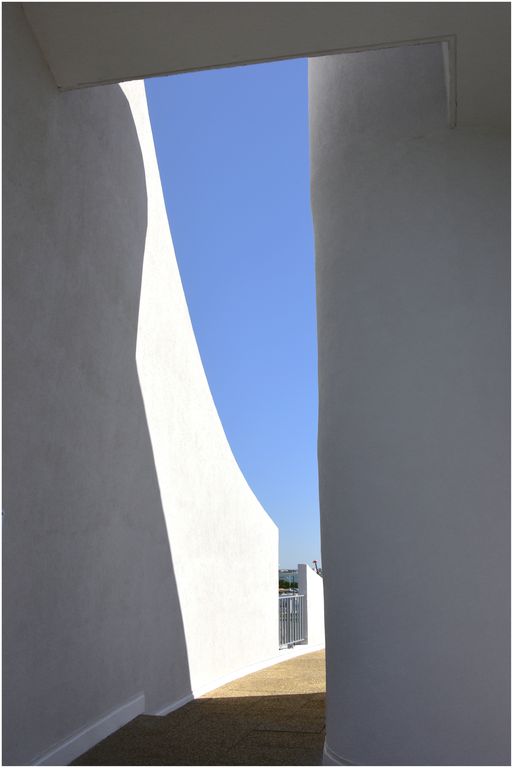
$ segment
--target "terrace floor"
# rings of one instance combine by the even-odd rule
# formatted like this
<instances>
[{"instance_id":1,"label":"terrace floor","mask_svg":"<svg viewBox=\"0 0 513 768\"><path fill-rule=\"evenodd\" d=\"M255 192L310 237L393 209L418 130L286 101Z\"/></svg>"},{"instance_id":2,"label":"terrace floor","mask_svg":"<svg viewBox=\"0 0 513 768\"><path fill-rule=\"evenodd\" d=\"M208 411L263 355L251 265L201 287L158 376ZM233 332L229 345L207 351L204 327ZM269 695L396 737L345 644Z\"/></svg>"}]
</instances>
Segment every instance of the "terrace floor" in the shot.
<instances>
[{"instance_id":1,"label":"terrace floor","mask_svg":"<svg viewBox=\"0 0 513 768\"><path fill-rule=\"evenodd\" d=\"M166 716L143 715L139 716L75 760L73 765L275 765L321 765L325 732L324 709L325 687L325 656L323 650L300 656L246 676L213 691Z\"/></svg>"}]
</instances>

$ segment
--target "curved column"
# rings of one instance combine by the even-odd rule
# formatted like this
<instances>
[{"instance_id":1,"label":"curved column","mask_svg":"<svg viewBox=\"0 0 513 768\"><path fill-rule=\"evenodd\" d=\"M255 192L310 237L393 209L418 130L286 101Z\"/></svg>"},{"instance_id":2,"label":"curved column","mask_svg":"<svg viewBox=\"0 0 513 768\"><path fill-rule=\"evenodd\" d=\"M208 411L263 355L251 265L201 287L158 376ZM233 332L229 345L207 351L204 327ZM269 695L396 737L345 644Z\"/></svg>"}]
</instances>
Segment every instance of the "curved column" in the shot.
<instances>
[{"instance_id":1,"label":"curved column","mask_svg":"<svg viewBox=\"0 0 513 768\"><path fill-rule=\"evenodd\" d=\"M309 68L313 206L316 254L319 357L319 474L326 619L327 679L326 763L382 764L509 764L509 541L508 444L509 198L507 136L483 126L460 125L454 130L448 129L442 52L439 45L423 45L311 59Z\"/></svg>"}]
</instances>

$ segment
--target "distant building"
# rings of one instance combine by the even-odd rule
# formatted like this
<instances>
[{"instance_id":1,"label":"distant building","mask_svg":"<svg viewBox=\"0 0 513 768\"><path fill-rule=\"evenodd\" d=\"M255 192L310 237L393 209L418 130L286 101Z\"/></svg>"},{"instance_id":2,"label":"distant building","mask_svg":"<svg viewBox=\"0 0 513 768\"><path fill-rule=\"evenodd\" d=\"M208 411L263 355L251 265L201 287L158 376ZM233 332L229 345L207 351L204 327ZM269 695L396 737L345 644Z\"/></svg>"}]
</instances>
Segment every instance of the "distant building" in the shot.
<instances>
[{"instance_id":1,"label":"distant building","mask_svg":"<svg viewBox=\"0 0 513 768\"><path fill-rule=\"evenodd\" d=\"M285 581L289 584L296 583L297 585L298 579L298 569L279 569L279 581Z\"/></svg>"}]
</instances>

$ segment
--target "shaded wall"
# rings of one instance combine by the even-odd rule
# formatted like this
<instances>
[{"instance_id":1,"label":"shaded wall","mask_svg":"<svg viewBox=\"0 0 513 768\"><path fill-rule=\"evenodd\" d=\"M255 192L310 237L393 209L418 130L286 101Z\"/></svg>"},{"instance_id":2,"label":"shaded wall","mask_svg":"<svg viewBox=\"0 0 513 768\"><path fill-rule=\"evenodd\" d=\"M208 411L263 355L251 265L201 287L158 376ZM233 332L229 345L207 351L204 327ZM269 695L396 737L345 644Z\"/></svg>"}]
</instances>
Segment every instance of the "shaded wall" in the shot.
<instances>
[{"instance_id":1,"label":"shaded wall","mask_svg":"<svg viewBox=\"0 0 513 768\"><path fill-rule=\"evenodd\" d=\"M4 7L4 339L4 763L54 762L48 753L58 747L60 758L88 747L105 734L101 718L143 694L146 712L167 712L192 694L210 689L275 656L278 646L277 605L278 531L249 488L231 452L213 402L199 356L174 255L160 183L143 84L111 86L67 94L58 93L18 5ZM240 596L232 574L248 569L252 590Z\"/></svg>"},{"instance_id":2,"label":"shaded wall","mask_svg":"<svg viewBox=\"0 0 513 768\"><path fill-rule=\"evenodd\" d=\"M190 692L188 664L181 614L152 451L137 374L135 356L139 299L147 220L147 195L141 151L127 99L118 85L59 95L18 6L4 6L4 72L3 315L4 385L3 664L4 764L26 763L141 691L149 711Z\"/></svg>"},{"instance_id":3,"label":"shaded wall","mask_svg":"<svg viewBox=\"0 0 513 768\"><path fill-rule=\"evenodd\" d=\"M442 53L436 44L320 58L309 62L312 186L316 255L319 361L319 476L326 619L327 679L327 763L348 760L357 764L509 764L509 357L509 139L507 132L460 122L455 130L448 129Z\"/></svg>"}]
</instances>

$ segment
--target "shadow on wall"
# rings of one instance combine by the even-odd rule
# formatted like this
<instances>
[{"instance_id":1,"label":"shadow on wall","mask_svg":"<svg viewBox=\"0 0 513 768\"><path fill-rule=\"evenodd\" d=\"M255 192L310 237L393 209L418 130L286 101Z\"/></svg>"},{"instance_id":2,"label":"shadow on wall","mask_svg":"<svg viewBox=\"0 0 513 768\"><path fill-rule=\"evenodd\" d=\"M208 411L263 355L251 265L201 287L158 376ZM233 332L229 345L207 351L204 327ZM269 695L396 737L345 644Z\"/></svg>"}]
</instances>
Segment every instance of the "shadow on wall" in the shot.
<instances>
[{"instance_id":1,"label":"shadow on wall","mask_svg":"<svg viewBox=\"0 0 513 768\"><path fill-rule=\"evenodd\" d=\"M148 711L154 711L190 693L187 653L177 590L135 360L139 295L147 220L145 177L140 148L128 102L118 85L58 94L19 5L4 6L4 231L4 454L3 599L4 619L3 662L4 764L32 763L68 737L143 691Z\"/></svg>"}]
</instances>

